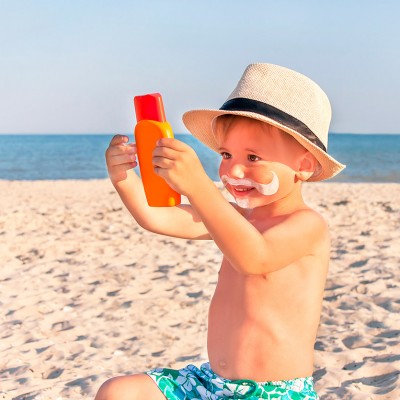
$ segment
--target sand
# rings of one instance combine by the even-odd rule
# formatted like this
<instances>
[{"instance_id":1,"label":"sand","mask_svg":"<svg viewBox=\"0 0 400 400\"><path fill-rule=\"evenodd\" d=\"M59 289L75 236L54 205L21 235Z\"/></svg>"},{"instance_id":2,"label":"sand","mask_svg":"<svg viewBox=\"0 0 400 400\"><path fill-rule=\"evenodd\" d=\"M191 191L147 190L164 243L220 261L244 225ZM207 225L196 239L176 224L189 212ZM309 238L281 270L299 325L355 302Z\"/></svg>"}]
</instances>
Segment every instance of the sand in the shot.
<instances>
[{"instance_id":1,"label":"sand","mask_svg":"<svg viewBox=\"0 0 400 400\"><path fill-rule=\"evenodd\" d=\"M158 236L142 230L127 213L108 180L87 181L0 181L0 399L92 399L101 383L112 376L143 371L156 366L180 367L189 363L199 364L206 360L206 320L208 305L215 286L221 255L212 241L199 242ZM323 400L344 399L400 399L400 184L352 184L320 183L305 185L305 198L330 221L332 236L332 256L315 355L315 372L316 388Z\"/></svg>"}]
</instances>

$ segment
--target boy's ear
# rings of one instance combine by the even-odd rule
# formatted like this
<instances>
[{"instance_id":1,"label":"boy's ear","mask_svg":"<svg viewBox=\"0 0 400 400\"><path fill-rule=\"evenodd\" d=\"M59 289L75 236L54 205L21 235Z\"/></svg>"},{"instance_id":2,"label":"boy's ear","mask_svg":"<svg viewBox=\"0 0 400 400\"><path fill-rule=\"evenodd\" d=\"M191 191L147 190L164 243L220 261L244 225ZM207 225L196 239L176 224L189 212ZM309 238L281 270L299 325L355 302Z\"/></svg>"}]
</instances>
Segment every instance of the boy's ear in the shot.
<instances>
[{"instance_id":1,"label":"boy's ear","mask_svg":"<svg viewBox=\"0 0 400 400\"><path fill-rule=\"evenodd\" d=\"M309 152L307 151L301 158L299 165L299 168L295 175L299 180L304 181L308 180L314 173L317 166L318 162L314 156Z\"/></svg>"}]
</instances>

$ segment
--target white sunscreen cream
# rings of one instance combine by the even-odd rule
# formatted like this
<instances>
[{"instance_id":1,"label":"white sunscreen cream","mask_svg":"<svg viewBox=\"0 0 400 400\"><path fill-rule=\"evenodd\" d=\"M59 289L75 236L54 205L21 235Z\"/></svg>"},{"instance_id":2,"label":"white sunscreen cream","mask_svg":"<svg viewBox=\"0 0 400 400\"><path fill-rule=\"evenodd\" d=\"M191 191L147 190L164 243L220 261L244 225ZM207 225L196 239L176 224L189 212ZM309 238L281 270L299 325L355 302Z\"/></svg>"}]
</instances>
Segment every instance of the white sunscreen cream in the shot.
<instances>
[{"instance_id":1,"label":"white sunscreen cream","mask_svg":"<svg viewBox=\"0 0 400 400\"><path fill-rule=\"evenodd\" d=\"M278 191L279 187L279 179L275 172L271 171L273 177L271 182L267 184L262 184L248 178L243 179L239 179L231 178L226 175L222 175L221 179L224 185L228 184L232 186L240 186L244 193L248 189L254 188L259 192L264 195L273 195ZM249 208L250 204L250 198L235 198L235 199L240 208Z\"/></svg>"}]
</instances>

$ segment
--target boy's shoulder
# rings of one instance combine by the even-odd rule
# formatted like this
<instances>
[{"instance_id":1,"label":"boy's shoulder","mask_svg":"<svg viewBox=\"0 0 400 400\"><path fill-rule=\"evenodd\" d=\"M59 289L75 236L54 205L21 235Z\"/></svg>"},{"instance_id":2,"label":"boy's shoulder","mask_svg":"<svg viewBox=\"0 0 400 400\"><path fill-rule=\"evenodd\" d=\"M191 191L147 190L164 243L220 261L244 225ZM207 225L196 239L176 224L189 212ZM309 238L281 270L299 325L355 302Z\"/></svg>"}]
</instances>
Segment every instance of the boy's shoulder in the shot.
<instances>
[{"instance_id":1,"label":"boy's shoulder","mask_svg":"<svg viewBox=\"0 0 400 400\"><path fill-rule=\"evenodd\" d=\"M234 203L230 204L244 217L261 231L275 227L281 226L288 227L289 225L296 228L296 230L304 230L304 232L316 232L318 235L329 230L328 224L324 217L316 210L308 206L303 206L293 209L289 212L285 212L272 216L267 213L259 212L254 212L254 210L244 209Z\"/></svg>"},{"instance_id":2,"label":"boy's shoulder","mask_svg":"<svg viewBox=\"0 0 400 400\"><path fill-rule=\"evenodd\" d=\"M324 217L318 212L316 210L309 207L302 207L288 212L276 215L271 217L267 216L264 218L260 215L253 220L255 226L261 231L267 230L285 232L286 234L290 232L297 234L299 238L307 236L314 241L324 237L329 234L328 224Z\"/></svg>"},{"instance_id":3,"label":"boy's shoulder","mask_svg":"<svg viewBox=\"0 0 400 400\"><path fill-rule=\"evenodd\" d=\"M323 229L328 229L328 224L324 217L320 213L314 209L309 207L301 208L295 211L288 216L292 219L297 221L295 223L304 224L304 226L309 225L314 228Z\"/></svg>"},{"instance_id":4,"label":"boy's shoulder","mask_svg":"<svg viewBox=\"0 0 400 400\"><path fill-rule=\"evenodd\" d=\"M308 207L306 208L299 209L288 215L287 219L282 225L280 231L283 232L290 230L289 238L294 234L298 243L304 243L304 246L312 248L319 248L321 244L325 247L330 241L329 229L328 224L324 217L320 213L313 209Z\"/></svg>"}]
</instances>

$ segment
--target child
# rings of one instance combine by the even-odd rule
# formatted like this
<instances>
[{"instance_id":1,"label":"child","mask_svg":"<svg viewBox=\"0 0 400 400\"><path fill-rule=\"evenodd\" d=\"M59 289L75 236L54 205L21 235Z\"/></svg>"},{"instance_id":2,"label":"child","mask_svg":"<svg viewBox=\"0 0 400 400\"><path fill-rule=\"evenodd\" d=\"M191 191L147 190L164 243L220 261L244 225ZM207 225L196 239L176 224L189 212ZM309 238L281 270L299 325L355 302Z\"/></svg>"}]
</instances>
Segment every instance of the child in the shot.
<instances>
[{"instance_id":1,"label":"child","mask_svg":"<svg viewBox=\"0 0 400 400\"><path fill-rule=\"evenodd\" d=\"M183 121L194 135L222 156L219 172L222 181L238 204L230 204L206 175L194 151L184 143L173 139L161 139L153 153L154 169L174 189L188 198L189 204L166 208L150 208L147 204L141 180L132 169L136 164L136 147L124 136L114 136L106 153L109 176L126 207L142 227L153 232L181 238L214 240L224 255L217 285L209 310L208 347L209 361L198 368L192 365L180 370L156 369L143 374L114 378L101 385L96 400L221 399L317 399L312 380L314 347L328 267L330 244L327 225L321 216L305 204L300 190L304 181L319 181L336 175L344 166L328 155L326 149L331 110L327 96L313 81L294 71L272 64L253 64L248 66L234 91L219 110L194 110L184 114Z\"/></svg>"}]
</instances>

